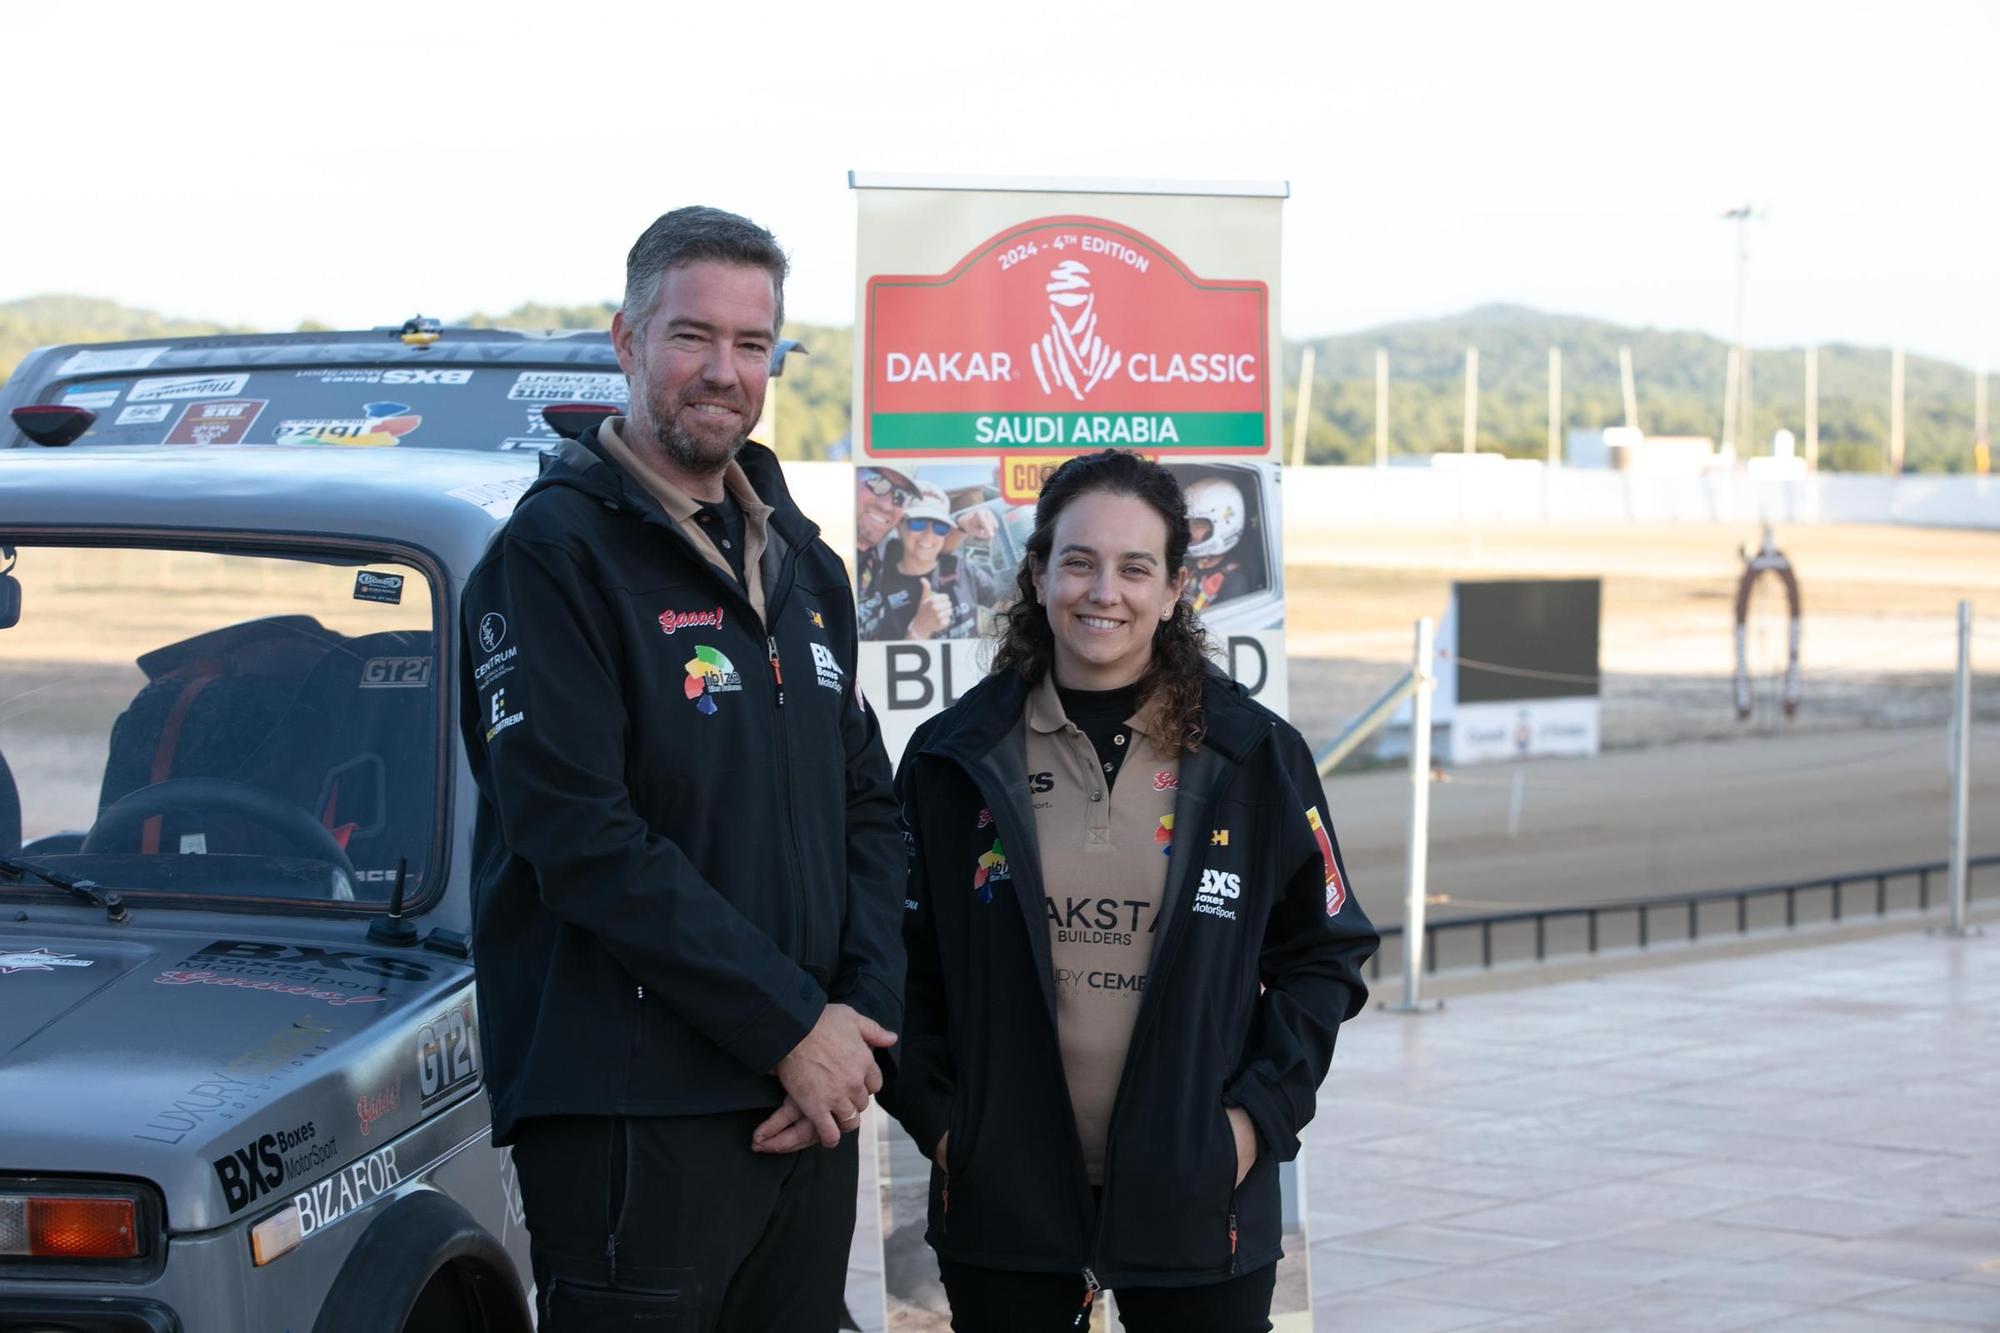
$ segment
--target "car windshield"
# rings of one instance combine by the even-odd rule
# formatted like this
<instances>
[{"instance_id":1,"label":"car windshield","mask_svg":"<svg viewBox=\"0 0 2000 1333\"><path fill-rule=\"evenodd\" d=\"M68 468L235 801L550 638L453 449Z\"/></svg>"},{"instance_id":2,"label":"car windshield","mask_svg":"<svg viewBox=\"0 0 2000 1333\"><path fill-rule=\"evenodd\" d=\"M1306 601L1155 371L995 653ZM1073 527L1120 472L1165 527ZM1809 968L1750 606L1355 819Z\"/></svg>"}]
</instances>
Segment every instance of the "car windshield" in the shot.
<instances>
[{"instance_id":1,"label":"car windshield","mask_svg":"<svg viewBox=\"0 0 2000 1333\"><path fill-rule=\"evenodd\" d=\"M166 375L98 374L61 380L46 390L46 401L93 410L95 419L78 445L190 445L283 444L359 448L396 446L547 451L561 440L542 415L543 407L564 402L592 402L621 406L627 401L626 379L614 369L483 367L447 364L425 367L344 364L309 368L240 370Z\"/></svg>"},{"instance_id":2,"label":"car windshield","mask_svg":"<svg viewBox=\"0 0 2000 1333\"><path fill-rule=\"evenodd\" d=\"M111 888L189 900L225 896L375 905L388 898L400 863L407 863L407 896L417 898L438 826L440 732L432 587L416 565L347 555L87 546L0 546L10 588L0 584L0 624L11 603L19 620L0 630L0 852Z\"/></svg>"}]
</instances>

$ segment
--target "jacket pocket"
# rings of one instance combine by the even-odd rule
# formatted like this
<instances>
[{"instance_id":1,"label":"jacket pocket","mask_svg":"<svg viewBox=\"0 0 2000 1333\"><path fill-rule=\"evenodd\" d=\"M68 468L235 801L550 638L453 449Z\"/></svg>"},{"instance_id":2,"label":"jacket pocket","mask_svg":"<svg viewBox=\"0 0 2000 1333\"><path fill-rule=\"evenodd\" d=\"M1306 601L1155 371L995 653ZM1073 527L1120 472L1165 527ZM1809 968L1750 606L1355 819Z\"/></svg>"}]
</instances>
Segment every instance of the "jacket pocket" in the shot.
<instances>
[{"instance_id":1,"label":"jacket pocket","mask_svg":"<svg viewBox=\"0 0 2000 1333\"><path fill-rule=\"evenodd\" d=\"M699 1328L699 1284L692 1268L659 1270L661 1281L650 1290L622 1290L581 1285L565 1278L554 1278L547 1297L545 1327L560 1333L624 1333L637 1328L653 1333L678 1333Z\"/></svg>"}]
</instances>

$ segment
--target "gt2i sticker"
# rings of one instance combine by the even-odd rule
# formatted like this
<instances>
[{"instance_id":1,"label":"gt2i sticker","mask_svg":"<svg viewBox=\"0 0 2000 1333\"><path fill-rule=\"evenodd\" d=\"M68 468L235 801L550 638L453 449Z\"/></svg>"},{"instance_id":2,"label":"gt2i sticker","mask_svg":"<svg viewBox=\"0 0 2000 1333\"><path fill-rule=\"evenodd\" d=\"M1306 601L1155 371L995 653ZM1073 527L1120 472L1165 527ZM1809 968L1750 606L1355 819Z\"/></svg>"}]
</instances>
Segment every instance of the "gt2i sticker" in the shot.
<instances>
[{"instance_id":1,"label":"gt2i sticker","mask_svg":"<svg viewBox=\"0 0 2000 1333\"><path fill-rule=\"evenodd\" d=\"M211 1162L232 1215L265 1193L275 1191L287 1181L306 1177L332 1160L338 1150L336 1138L318 1139L315 1122L307 1121L295 1128L262 1134L247 1145Z\"/></svg>"},{"instance_id":2,"label":"gt2i sticker","mask_svg":"<svg viewBox=\"0 0 2000 1333\"><path fill-rule=\"evenodd\" d=\"M433 659L427 656L409 656L405 657L380 657L368 659L363 666L359 687L363 689L427 688L431 682Z\"/></svg>"},{"instance_id":3,"label":"gt2i sticker","mask_svg":"<svg viewBox=\"0 0 2000 1333\"><path fill-rule=\"evenodd\" d=\"M474 373L471 369L369 368L300 369L298 378L333 384L381 384L462 386L471 382Z\"/></svg>"},{"instance_id":4,"label":"gt2i sticker","mask_svg":"<svg viewBox=\"0 0 2000 1333\"><path fill-rule=\"evenodd\" d=\"M384 1147L296 1195L293 1201L299 1215L302 1239L384 1195L401 1183L402 1175L397 1165L394 1147Z\"/></svg>"},{"instance_id":5,"label":"gt2i sticker","mask_svg":"<svg viewBox=\"0 0 2000 1333\"><path fill-rule=\"evenodd\" d=\"M269 400L227 399L191 403L186 406L164 440L167 445L228 445L241 443Z\"/></svg>"},{"instance_id":6,"label":"gt2i sticker","mask_svg":"<svg viewBox=\"0 0 2000 1333\"><path fill-rule=\"evenodd\" d=\"M44 947L39 947L32 951L0 953L0 975L24 971L53 971L60 968L81 968L93 966L95 960L79 958L72 954L53 952Z\"/></svg>"},{"instance_id":7,"label":"gt2i sticker","mask_svg":"<svg viewBox=\"0 0 2000 1333\"><path fill-rule=\"evenodd\" d=\"M357 572L353 593L354 599L393 605L400 603L405 576L394 574L386 574L363 570Z\"/></svg>"},{"instance_id":8,"label":"gt2i sticker","mask_svg":"<svg viewBox=\"0 0 2000 1333\"><path fill-rule=\"evenodd\" d=\"M1306 809L1307 821L1316 841L1323 859L1326 915L1330 917L1337 915L1346 901L1347 893L1330 838L1324 826L1317 806Z\"/></svg>"},{"instance_id":9,"label":"gt2i sticker","mask_svg":"<svg viewBox=\"0 0 2000 1333\"><path fill-rule=\"evenodd\" d=\"M427 1021L419 1028L417 1056L421 1105L427 1109L478 1082L479 1062L471 1002L465 1001Z\"/></svg>"}]
</instances>

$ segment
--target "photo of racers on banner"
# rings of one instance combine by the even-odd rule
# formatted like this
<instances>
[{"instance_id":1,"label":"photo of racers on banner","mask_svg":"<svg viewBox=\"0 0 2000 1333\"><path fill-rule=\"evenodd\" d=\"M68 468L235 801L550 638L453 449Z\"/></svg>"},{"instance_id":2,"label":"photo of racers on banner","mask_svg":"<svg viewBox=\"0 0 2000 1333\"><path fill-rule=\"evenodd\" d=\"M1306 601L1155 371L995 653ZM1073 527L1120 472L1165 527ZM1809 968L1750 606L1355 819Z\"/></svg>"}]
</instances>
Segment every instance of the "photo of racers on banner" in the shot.
<instances>
[{"instance_id":1,"label":"photo of racers on banner","mask_svg":"<svg viewBox=\"0 0 2000 1333\"><path fill-rule=\"evenodd\" d=\"M855 571L861 638L869 642L991 639L1000 616L1018 595L1018 573L1034 520L1034 489L1060 459L989 457L975 460L863 465L857 468ZM1166 461L1188 497L1190 598L1212 635L1283 628L1282 552L1278 520L1278 468L1268 463Z\"/></svg>"}]
</instances>

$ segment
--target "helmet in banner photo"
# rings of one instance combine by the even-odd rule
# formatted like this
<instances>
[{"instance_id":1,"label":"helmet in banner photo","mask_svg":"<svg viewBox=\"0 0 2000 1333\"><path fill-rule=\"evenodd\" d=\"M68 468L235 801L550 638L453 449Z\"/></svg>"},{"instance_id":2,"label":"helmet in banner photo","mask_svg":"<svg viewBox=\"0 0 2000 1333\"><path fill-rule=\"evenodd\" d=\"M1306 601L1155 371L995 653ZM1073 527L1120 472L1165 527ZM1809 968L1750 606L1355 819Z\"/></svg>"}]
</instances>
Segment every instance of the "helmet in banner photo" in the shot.
<instances>
[{"instance_id":1,"label":"helmet in banner photo","mask_svg":"<svg viewBox=\"0 0 2000 1333\"><path fill-rule=\"evenodd\" d=\"M1221 556L1232 550L1240 540L1246 524L1246 510L1242 492L1235 483L1219 476L1197 480L1185 489L1191 539L1187 554L1193 558L1206 558Z\"/></svg>"}]
</instances>

